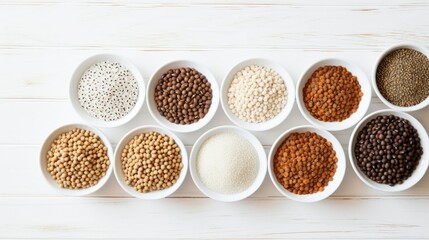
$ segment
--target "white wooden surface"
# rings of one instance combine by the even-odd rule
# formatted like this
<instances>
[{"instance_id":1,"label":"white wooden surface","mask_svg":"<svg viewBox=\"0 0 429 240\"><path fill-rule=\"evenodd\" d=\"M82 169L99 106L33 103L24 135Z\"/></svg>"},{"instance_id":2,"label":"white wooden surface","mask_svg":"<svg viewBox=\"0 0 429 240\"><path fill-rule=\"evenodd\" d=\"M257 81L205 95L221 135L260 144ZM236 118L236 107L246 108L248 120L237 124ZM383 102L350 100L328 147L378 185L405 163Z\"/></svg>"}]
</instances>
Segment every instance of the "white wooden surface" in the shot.
<instances>
[{"instance_id":1,"label":"white wooden surface","mask_svg":"<svg viewBox=\"0 0 429 240\"><path fill-rule=\"evenodd\" d=\"M266 57L282 63L296 81L309 64L321 58L340 57L355 62L370 76L376 58L385 47L401 41L417 41L429 47L429 2L422 0L372 0L356 1L330 0L326 1L308 0L237 0L233 1L197 0L186 1L172 0L153 1L131 0L119 2L110 1L6 0L0 2L0 238L173 238L246 238L429 238L429 173L411 190L400 193L389 194L372 190L359 181L349 164L344 182L334 196L320 203L310 204L297 203L280 196L267 177L260 189L249 199L235 203L219 203L206 198L197 190L188 176L184 184L172 197L157 201L145 201L133 199L120 189L113 176L103 189L90 197L72 198L58 195L44 182L38 168L38 149L45 136L57 126L72 122L81 122L67 101L68 80L75 66L86 57L101 52L117 53L126 56L138 66L146 81L158 66L173 59L191 59L197 61L211 69L220 83L229 68L239 60L249 57ZM268 149L280 133L294 126L307 124L295 106L292 115L279 127L256 135ZM123 127L103 130L114 144L124 133L136 126L155 123L145 106L136 119ZM229 123L220 106L217 115L209 125L197 133L179 134L190 150L198 136L212 127ZM412 114L429 130L429 108ZM351 130L335 133L346 149ZM369 112L386 107L375 96Z\"/></svg>"}]
</instances>

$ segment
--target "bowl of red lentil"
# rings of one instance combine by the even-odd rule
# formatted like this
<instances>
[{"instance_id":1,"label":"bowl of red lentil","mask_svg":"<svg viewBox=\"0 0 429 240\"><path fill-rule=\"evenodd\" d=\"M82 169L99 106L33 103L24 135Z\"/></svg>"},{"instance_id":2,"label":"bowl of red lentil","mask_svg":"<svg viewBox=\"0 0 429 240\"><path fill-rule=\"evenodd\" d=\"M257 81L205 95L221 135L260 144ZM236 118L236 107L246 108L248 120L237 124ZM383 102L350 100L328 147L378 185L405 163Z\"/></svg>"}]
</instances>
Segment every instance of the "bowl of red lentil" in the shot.
<instances>
[{"instance_id":1,"label":"bowl of red lentil","mask_svg":"<svg viewBox=\"0 0 429 240\"><path fill-rule=\"evenodd\" d=\"M168 63L158 68L152 76L148 84L146 98L149 111L153 118L162 126L172 131L179 132L193 132L200 129L210 122L217 110L219 103L219 91L216 79L209 69L197 63L187 60L176 60Z\"/></svg>"},{"instance_id":2,"label":"bowl of red lentil","mask_svg":"<svg viewBox=\"0 0 429 240\"><path fill-rule=\"evenodd\" d=\"M188 168L188 158L186 148L180 139L172 132L164 128L157 126L142 126L129 131L120 141L117 146L114 157L113 169L117 180L122 189L134 197L147 200L152 200L164 198L174 193L182 184L186 176Z\"/></svg>"},{"instance_id":3,"label":"bowl of red lentil","mask_svg":"<svg viewBox=\"0 0 429 240\"><path fill-rule=\"evenodd\" d=\"M364 72L357 66L344 60L338 59L324 59L313 64L302 74L296 88L297 102L300 111L307 121L314 125L330 131L338 131L350 128L357 123L363 118L369 107L371 100L372 91L370 82Z\"/></svg>"},{"instance_id":4,"label":"bowl of red lentil","mask_svg":"<svg viewBox=\"0 0 429 240\"><path fill-rule=\"evenodd\" d=\"M271 180L278 191L283 195L293 200L301 202L316 202L327 198L335 192L342 182L345 174L346 166L346 161L344 152L340 143L332 134L325 130L312 126L300 126L291 129L283 133L274 143L270 151L268 161L268 169Z\"/></svg>"},{"instance_id":5,"label":"bowl of red lentil","mask_svg":"<svg viewBox=\"0 0 429 240\"><path fill-rule=\"evenodd\" d=\"M372 75L372 84L376 94L385 105L392 109L406 112L419 110L424 108L429 105L429 50L423 46L413 43L402 43L391 46L384 51L377 60Z\"/></svg>"},{"instance_id":6,"label":"bowl of red lentil","mask_svg":"<svg viewBox=\"0 0 429 240\"><path fill-rule=\"evenodd\" d=\"M100 189L108 180L113 170L112 162L113 158L113 149L107 137L99 130L93 127L82 124L69 124L60 127L51 132L42 145L40 152L39 165L44 178L49 185L59 193L70 196L82 196L91 194Z\"/></svg>"}]
</instances>

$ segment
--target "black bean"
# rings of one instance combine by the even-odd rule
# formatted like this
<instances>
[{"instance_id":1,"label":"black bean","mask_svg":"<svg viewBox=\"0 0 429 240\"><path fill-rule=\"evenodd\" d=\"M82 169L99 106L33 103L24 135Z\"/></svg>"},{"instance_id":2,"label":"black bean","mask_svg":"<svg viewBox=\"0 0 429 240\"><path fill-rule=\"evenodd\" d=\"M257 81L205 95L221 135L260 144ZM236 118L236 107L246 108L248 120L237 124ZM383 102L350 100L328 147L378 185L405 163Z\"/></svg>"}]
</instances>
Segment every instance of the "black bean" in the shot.
<instances>
[{"instance_id":1,"label":"black bean","mask_svg":"<svg viewBox=\"0 0 429 240\"><path fill-rule=\"evenodd\" d=\"M354 148L357 164L360 169L367 177L376 182L393 186L397 184L401 184L412 175L418 164L423 153L419 136L416 129L410 124L408 120L392 115L385 115L376 117L367 123L357 135L357 139Z\"/></svg>"}]
</instances>

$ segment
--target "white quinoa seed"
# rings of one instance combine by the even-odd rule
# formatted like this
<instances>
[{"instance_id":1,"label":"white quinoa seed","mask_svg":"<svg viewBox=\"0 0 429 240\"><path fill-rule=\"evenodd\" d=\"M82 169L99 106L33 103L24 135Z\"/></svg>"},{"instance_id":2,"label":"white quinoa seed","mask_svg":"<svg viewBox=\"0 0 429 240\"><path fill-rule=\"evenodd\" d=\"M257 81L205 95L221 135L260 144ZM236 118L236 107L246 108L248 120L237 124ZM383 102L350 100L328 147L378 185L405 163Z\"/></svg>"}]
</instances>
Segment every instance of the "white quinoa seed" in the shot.
<instances>
[{"instance_id":1,"label":"white quinoa seed","mask_svg":"<svg viewBox=\"0 0 429 240\"><path fill-rule=\"evenodd\" d=\"M287 102L288 91L283 79L277 72L270 68L256 65L251 65L242 69L235 74L228 91L228 104L233 114L245 122L258 123L265 122L277 116L284 108Z\"/></svg>"},{"instance_id":2,"label":"white quinoa seed","mask_svg":"<svg viewBox=\"0 0 429 240\"><path fill-rule=\"evenodd\" d=\"M198 153L196 162L197 172L204 185L211 190L223 194L234 194L242 192L248 189L253 183L257 176L259 168L259 163L257 151L251 143L242 136L234 133L221 133L212 136L203 143Z\"/></svg>"},{"instance_id":3,"label":"white quinoa seed","mask_svg":"<svg viewBox=\"0 0 429 240\"><path fill-rule=\"evenodd\" d=\"M115 121L127 115L134 107L137 101L139 93L138 84L134 76L129 69L117 62L104 61L95 64L85 71L79 83L78 90L78 100L82 107L93 117L106 121Z\"/></svg>"}]
</instances>

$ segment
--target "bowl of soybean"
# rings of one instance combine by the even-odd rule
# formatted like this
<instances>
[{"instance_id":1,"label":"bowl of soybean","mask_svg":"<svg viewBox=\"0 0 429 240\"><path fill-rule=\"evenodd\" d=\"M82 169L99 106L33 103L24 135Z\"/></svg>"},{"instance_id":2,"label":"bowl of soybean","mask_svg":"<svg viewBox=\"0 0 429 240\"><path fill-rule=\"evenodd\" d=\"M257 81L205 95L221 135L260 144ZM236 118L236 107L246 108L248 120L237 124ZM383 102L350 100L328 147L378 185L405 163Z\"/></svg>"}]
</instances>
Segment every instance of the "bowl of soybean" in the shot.
<instances>
[{"instance_id":1,"label":"bowl of soybean","mask_svg":"<svg viewBox=\"0 0 429 240\"><path fill-rule=\"evenodd\" d=\"M400 111L386 109L374 112L365 117L356 127L351 136L348 149L349 156L352 167L354 171L362 182L374 189L387 192L399 192L410 188L416 184L424 175L429 165L429 138L425 129L421 123L411 115Z\"/></svg>"},{"instance_id":2,"label":"bowl of soybean","mask_svg":"<svg viewBox=\"0 0 429 240\"><path fill-rule=\"evenodd\" d=\"M42 145L39 158L39 165L44 178L49 185L59 193L70 196L82 196L91 194L100 189L108 180L113 170L113 149L107 137L99 130L93 127L82 124L69 124L60 127L51 132Z\"/></svg>"},{"instance_id":3,"label":"bowl of soybean","mask_svg":"<svg viewBox=\"0 0 429 240\"><path fill-rule=\"evenodd\" d=\"M339 141L329 132L320 128L312 126L298 126L287 131L280 135L274 143L270 151L268 161L268 170L271 180L278 191L283 195L293 200L301 202L316 202L327 198L335 192L342 182L345 174L346 166L346 161L344 151Z\"/></svg>"},{"instance_id":4,"label":"bowl of soybean","mask_svg":"<svg viewBox=\"0 0 429 240\"><path fill-rule=\"evenodd\" d=\"M134 197L147 200L154 200L164 198L174 193L182 184L187 175L188 163L187 151L183 143L175 134L168 130L158 126L141 126L130 131L121 139L116 148L113 167L116 178L122 189Z\"/></svg>"},{"instance_id":5,"label":"bowl of soybean","mask_svg":"<svg viewBox=\"0 0 429 240\"><path fill-rule=\"evenodd\" d=\"M413 43L402 43L390 47L383 52L378 59L375 65L372 76L372 83L375 93L385 105L392 109L406 112L419 110L424 108L429 105L429 53L428 49L420 45Z\"/></svg>"},{"instance_id":6,"label":"bowl of soybean","mask_svg":"<svg viewBox=\"0 0 429 240\"><path fill-rule=\"evenodd\" d=\"M204 66L188 60L177 60L165 64L158 68L152 76L149 82L146 95L148 108L151 115L160 125L172 131L179 132L193 132L200 129L210 122L217 110L219 103L219 91L217 82L214 76L209 69Z\"/></svg>"},{"instance_id":7,"label":"bowl of soybean","mask_svg":"<svg viewBox=\"0 0 429 240\"><path fill-rule=\"evenodd\" d=\"M338 131L348 129L360 121L365 115L370 105L372 92L371 88L371 84L366 75L358 66L348 61L332 58L334 59L324 59L316 62L309 67L301 76L296 88L297 104L300 111L307 121L316 126L329 131Z\"/></svg>"}]
</instances>

